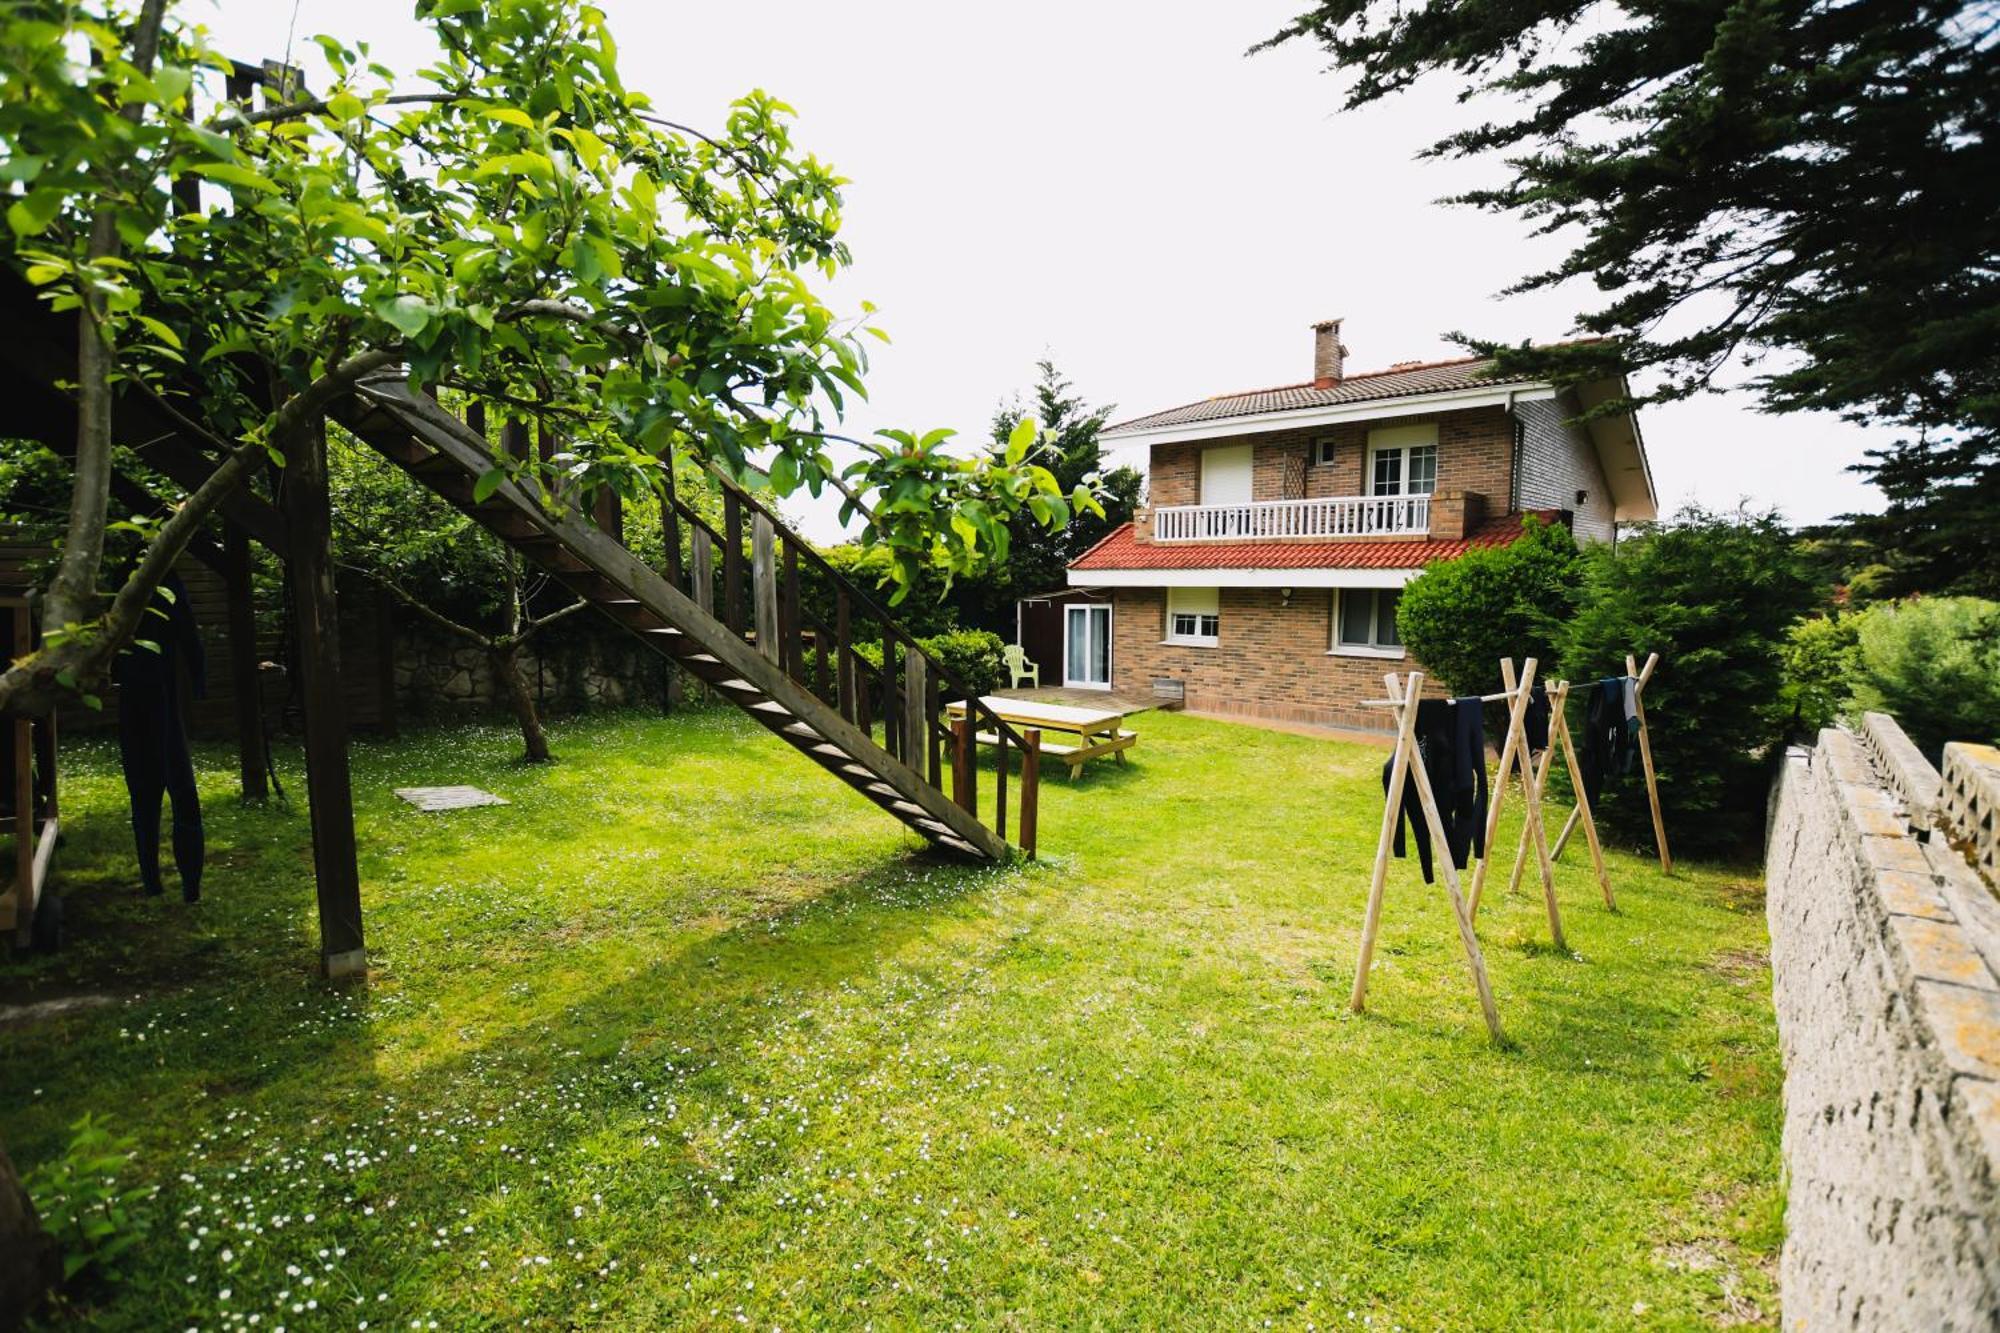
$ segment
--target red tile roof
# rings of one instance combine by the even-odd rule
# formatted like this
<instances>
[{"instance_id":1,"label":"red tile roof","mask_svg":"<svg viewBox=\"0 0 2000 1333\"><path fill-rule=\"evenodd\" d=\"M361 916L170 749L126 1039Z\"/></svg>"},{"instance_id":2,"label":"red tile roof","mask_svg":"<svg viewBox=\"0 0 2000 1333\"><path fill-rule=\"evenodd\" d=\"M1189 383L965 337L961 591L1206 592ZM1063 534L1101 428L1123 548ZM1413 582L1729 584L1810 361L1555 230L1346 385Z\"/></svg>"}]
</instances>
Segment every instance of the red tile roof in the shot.
<instances>
[{"instance_id":1,"label":"red tile roof","mask_svg":"<svg viewBox=\"0 0 2000 1333\"><path fill-rule=\"evenodd\" d=\"M1494 374L1492 358L1472 357L1424 363L1403 363L1378 371L1351 374L1327 388L1316 388L1311 381L1219 396L1109 425L1104 436L1233 417L1257 415L1379 399L1458 391L1476 387L1531 382L1533 377Z\"/></svg>"},{"instance_id":2,"label":"red tile roof","mask_svg":"<svg viewBox=\"0 0 2000 1333\"><path fill-rule=\"evenodd\" d=\"M1473 548L1507 545L1522 535L1522 515L1514 514L1487 521L1462 540L1421 539L1330 542L1265 541L1140 543L1130 523L1120 526L1067 566L1074 571L1153 569L1418 569L1432 561L1456 557ZM1536 515L1552 522L1554 510Z\"/></svg>"}]
</instances>

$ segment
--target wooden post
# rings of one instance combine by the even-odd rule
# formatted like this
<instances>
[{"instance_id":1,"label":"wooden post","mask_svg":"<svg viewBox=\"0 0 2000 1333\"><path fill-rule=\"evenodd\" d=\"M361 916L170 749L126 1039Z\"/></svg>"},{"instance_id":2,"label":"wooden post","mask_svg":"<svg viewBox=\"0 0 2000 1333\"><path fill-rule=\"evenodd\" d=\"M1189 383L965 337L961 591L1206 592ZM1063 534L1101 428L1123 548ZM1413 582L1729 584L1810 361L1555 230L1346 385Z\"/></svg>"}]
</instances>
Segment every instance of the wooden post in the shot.
<instances>
[{"instance_id":1,"label":"wooden post","mask_svg":"<svg viewBox=\"0 0 2000 1333\"><path fill-rule=\"evenodd\" d=\"M683 570L681 552L680 524L671 452L663 460L665 466L664 485L659 501L660 505L665 575L668 582L678 588L683 586ZM702 531L697 524L695 532Z\"/></svg>"},{"instance_id":2,"label":"wooden post","mask_svg":"<svg viewBox=\"0 0 2000 1333\"><path fill-rule=\"evenodd\" d=\"M752 593L756 647L761 654L774 663L781 663L780 649L779 608L775 558L775 529L769 518L760 512L753 515L752 538Z\"/></svg>"},{"instance_id":3,"label":"wooden post","mask_svg":"<svg viewBox=\"0 0 2000 1333\"><path fill-rule=\"evenodd\" d=\"M706 527L693 527L691 538L691 578L693 599L703 612L712 616L714 612L713 553L712 541Z\"/></svg>"},{"instance_id":4,"label":"wooden post","mask_svg":"<svg viewBox=\"0 0 2000 1333\"><path fill-rule=\"evenodd\" d=\"M1442 875L1489 1035L1496 1041L1504 1038L1480 949L1461 889L1436 799L1424 764L1413 760L1406 765L1408 778L1415 784L1440 871ZM1414 753L1414 719L1420 695L1423 672L1411 672L1408 691L1401 698L1393 676L1389 678L1390 696L1411 719L1411 733L1404 741L1405 750ZM1400 802L1400 792L1390 793Z\"/></svg>"},{"instance_id":5,"label":"wooden post","mask_svg":"<svg viewBox=\"0 0 2000 1333\"><path fill-rule=\"evenodd\" d=\"M287 574L294 602L295 637L304 708L307 781L321 939L321 968L329 979L362 973L366 968L348 763L346 712L341 688L324 425L323 418L304 428L289 444L280 500L289 539Z\"/></svg>"},{"instance_id":6,"label":"wooden post","mask_svg":"<svg viewBox=\"0 0 2000 1333\"><path fill-rule=\"evenodd\" d=\"M855 723L858 713L852 661L851 634L851 605L849 595L843 587L836 590L835 667L837 708L843 718Z\"/></svg>"},{"instance_id":7,"label":"wooden post","mask_svg":"<svg viewBox=\"0 0 2000 1333\"><path fill-rule=\"evenodd\" d=\"M608 488L600 488L593 498L593 521L599 529L621 543L624 539L623 508L622 496Z\"/></svg>"},{"instance_id":8,"label":"wooden post","mask_svg":"<svg viewBox=\"0 0 2000 1333\"><path fill-rule=\"evenodd\" d=\"M1553 869L1542 816L1542 789L1524 740L1517 753L1520 779L1524 789L1524 825L1531 837L1537 852L1552 943L1558 950L1567 952L1553 877ZM1536 664L1534 659L1528 659L1524 668L1522 695L1524 699L1531 685ZM1503 663L1503 679L1511 681L1513 674L1511 662ZM1540 776L1545 779L1546 765Z\"/></svg>"},{"instance_id":9,"label":"wooden post","mask_svg":"<svg viewBox=\"0 0 2000 1333\"><path fill-rule=\"evenodd\" d=\"M1024 748L1022 758L1021 805L1019 828L1020 845L1030 860L1035 859L1037 834L1040 748L1040 729L1029 728L1023 732Z\"/></svg>"},{"instance_id":10,"label":"wooden post","mask_svg":"<svg viewBox=\"0 0 2000 1333\"><path fill-rule=\"evenodd\" d=\"M724 603L727 623L732 632L741 635L745 628L742 600L742 507L740 499L732 489L725 488L723 492L724 516L724 544L723 561Z\"/></svg>"},{"instance_id":11,"label":"wooden post","mask_svg":"<svg viewBox=\"0 0 2000 1333\"><path fill-rule=\"evenodd\" d=\"M925 777L924 757L928 747L926 740L929 730L926 712L926 662L920 651L913 646L904 650L903 707L902 718L903 762L920 775Z\"/></svg>"},{"instance_id":12,"label":"wooden post","mask_svg":"<svg viewBox=\"0 0 2000 1333\"><path fill-rule=\"evenodd\" d=\"M995 831L1004 843L1007 833L1007 783L1009 766L1007 732L1005 724L995 718L996 755L995 806ZM972 715L972 701L967 701L967 717Z\"/></svg>"},{"instance_id":13,"label":"wooden post","mask_svg":"<svg viewBox=\"0 0 2000 1333\"><path fill-rule=\"evenodd\" d=\"M903 711L899 708L896 684L896 671L897 661L893 627L885 623L882 632L881 679L882 700L881 713L884 731L884 747L890 754L907 762L907 752L898 733Z\"/></svg>"},{"instance_id":14,"label":"wooden post","mask_svg":"<svg viewBox=\"0 0 2000 1333\"><path fill-rule=\"evenodd\" d=\"M486 406L483 401L473 400L466 405L464 413L464 421L467 427L484 442L487 438Z\"/></svg>"},{"instance_id":15,"label":"wooden post","mask_svg":"<svg viewBox=\"0 0 2000 1333\"><path fill-rule=\"evenodd\" d=\"M1571 776L1576 802L1565 828L1565 835L1580 820L1586 831L1586 837L1606 907L1615 911L1616 905L1587 796L1580 779L1580 772L1562 705L1566 701L1568 681L1559 682L1560 695L1553 726L1557 729L1566 767ZM1552 733L1552 750L1558 737Z\"/></svg>"},{"instance_id":16,"label":"wooden post","mask_svg":"<svg viewBox=\"0 0 2000 1333\"><path fill-rule=\"evenodd\" d=\"M1503 686L1513 696L1509 701L1507 729L1502 747L1496 783L1492 791L1482 845L1484 851L1475 870L1469 897L1469 909L1475 920L1480 907L1505 794L1517 747L1525 745L1523 722L1537 662L1530 657L1524 664L1523 678L1517 691L1512 659L1502 659L1500 664Z\"/></svg>"},{"instance_id":17,"label":"wooden post","mask_svg":"<svg viewBox=\"0 0 2000 1333\"><path fill-rule=\"evenodd\" d=\"M223 544L227 640L238 744L241 794L244 801L261 802L267 799L268 784L250 552L248 531L233 521L225 520Z\"/></svg>"},{"instance_id":18,"label":"wooden post","mask_svg":"<svg viewBox=\"0 0 2000 1333\"><path fill-rule=\"evenodd\" d=\"M1635 669L1634 658L1628 654L1626 658L1627 674L1635 678L1634 695L1641 757L1660 863L1664 873L1671 874L1673 867L1666 834L1655 769L1650 747L1649 733L1644 704L1644 691L1660 659L1656 652L1649 655L1643 669Z\"/></svg>"},{"instance_id":19,"label":"wooden post","mask_svg":"<svg viewBox=\"0 0 2000 1333\"><path fill-rule=\"evenodd\" d=\"M779 618L781 638L780 662L792 679L803 685L806 681L797 538L789 534L783 544L783 577L779 589Z\"/></svg>"},{"instance_id":20,"label":"wooden post","mask_svg":"<svg viewBox=\"0 0 2000 1333\"><path fill-rule=\"evenodd\" d=\"M953 802L976 818L976 800L971 769L975 748L973 724L969 716L961 716L952 723L953 747Z\"/></svg>"},{"instance_id":21,"label":"wooden post","mask_svg":"<svg viewBox=\"0 0 2000 1333\"><path fill-rule=\"evenodd\" d=\"M1415 708L1397 706L1397 734L1365 914L1356 974L1350 998L1350 1008L1355 1013L1364 1012L1367 984L1377 937L1396 822L1400 817L1403 791L1412 757ZM1395 675L1385 677L1392 699L1396 698ZM1421 687L1421 673L1416 673L1412 680L1412 692Z\"/></svg>"},{"instance_id":22,"label":"wooden post","mask_svg":"<svg viewBox=\"0 0 2000 1333\"><path fill-rule=\"evenodd\" d=\"M928 779L933 787L942 789L944 780L941 760L940 729L936 722L942 715L939 680L926 667L923 703L924 733L927 738L928 766Z\"/></svg>"}]
</instances>

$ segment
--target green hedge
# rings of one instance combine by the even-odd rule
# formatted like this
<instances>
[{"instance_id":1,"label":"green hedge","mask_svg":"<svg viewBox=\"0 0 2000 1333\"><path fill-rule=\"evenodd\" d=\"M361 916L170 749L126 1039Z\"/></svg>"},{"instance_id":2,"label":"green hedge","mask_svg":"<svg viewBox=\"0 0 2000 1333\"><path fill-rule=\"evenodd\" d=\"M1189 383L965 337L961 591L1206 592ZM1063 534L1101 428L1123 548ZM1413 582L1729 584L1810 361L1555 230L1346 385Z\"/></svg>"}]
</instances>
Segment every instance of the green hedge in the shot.
<instances>
[{"instance_id":1,"label":"green hedge","mask_svg":"<svg viewBox=\"0 0 2000 1333\"><path fill-rule=\"evenodd\" d=\"M945 670L976 695L990 694L1006 683L1002 654L1004 639L989 631L959 629L916 639L919 645L942 664ZM881 667L881 647L878 643L855 644L855 652L877 668Z\"/></svg>"}]
</instances>

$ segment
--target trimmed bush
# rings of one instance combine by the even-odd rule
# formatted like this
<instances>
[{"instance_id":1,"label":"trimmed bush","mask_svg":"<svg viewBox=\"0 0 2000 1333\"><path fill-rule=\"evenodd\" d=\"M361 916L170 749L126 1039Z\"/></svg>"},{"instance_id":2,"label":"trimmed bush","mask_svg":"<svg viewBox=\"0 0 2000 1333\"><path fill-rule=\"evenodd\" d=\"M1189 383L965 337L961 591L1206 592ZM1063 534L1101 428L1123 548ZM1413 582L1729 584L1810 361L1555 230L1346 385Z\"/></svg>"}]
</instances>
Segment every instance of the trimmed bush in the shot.
<instances>
[{"instance_id":1,"label":"trimmed bush","mask_svg":"<svg viewBox=\"0 0 2000 1333\"><path fill-rule=\"evenodd\" d=\"M1939 761L1944 743L1953 739L2000 744L2000 602L1970 597L1935 597L1873 607L1859 617L1855 700L1862 708L1890 713L1934 762Z\"/></svg>"},{"instance_id":2,"label":"trimmed bush","mask_svg":"<svg viewBox=\"0 0 2000 1333\"><path fill-rule=\"evenodd\" d=\"M1434 562L1403 590L1397 609L1397 633L1416 661L1458 695L1484 694L1500 688L1499 662L1503 657L1540 659L1546 672L1553 664L1556 630L1575 608L1578 548L1568 528L1528 518L1523 536L1507 546L1474 549L1454 559Z\"/></svg>"},{"instance_id":3,"label":"trimmed bush","mask_svg":"<svg viewBox=\"0 0 2000 1333\"><path fill-rule=\"evenodd\" d=\"M1611 546L1585 548L1578 613L1557 635L1561 669L1579 689L1598 677L1623 675L1627 653L1642 663L1649 651L1662 657L1644 698L1669 840L1675 851L1696 855L1750 848L1761 833L1770 757L1785 737L1792 709L1783 692L1788 627L1818 608L1822 591L1811 578L1794 540L1773 515L1721 515L1691 507L1667 524L1647 527ZM1622 844L1651 847L1653 837L1644 785L1635 772L1629 779L1607 782L1598 814L1600 826Z\"/></svg>"},{"instance_id":4,"label":"trimmed bush","mask_svg":"<svg viewBox=\"0 0 2000 1333\"><path fill-rule=\"evenodd\" d=\"M1790 628L1783 651L1785 678L1783 693L1790 710L1791 728L1807 739L1837 720L1850 709L1854 673L1857 666L1858 616L1827 615L1804 618Z\"/></svg>"},{"instance_id":5,"label":"trimmed bush","mask_svg":"<svg viewBox=\"0 0 2000 1333\"><path fill-rule=\"evenodd\" d=\"M940 662L947 672L976 695L990 694L1004 683L1003 640L997 635L983 630L951 630L944 633L917 639L918 645ZM881 665L881 645L873 642L854 645L856 654L878 669Z\"/></svg>"}]
</instances>

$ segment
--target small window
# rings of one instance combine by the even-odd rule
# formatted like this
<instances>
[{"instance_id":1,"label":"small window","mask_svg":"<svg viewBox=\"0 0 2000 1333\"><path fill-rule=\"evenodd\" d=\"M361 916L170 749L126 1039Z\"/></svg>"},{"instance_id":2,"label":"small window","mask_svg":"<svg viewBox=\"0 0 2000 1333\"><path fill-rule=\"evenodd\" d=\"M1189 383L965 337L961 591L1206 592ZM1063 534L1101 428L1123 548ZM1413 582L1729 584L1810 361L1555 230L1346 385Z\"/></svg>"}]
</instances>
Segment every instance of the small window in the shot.
<instances>
[{"instance_id":1,"label":"small window","mask_svg":"<svg viewBox=\"0 0 2000 1333\"><path fill-rule=\"evenodd\" d=\"M1311 458L1314 464L1320 466L1329 466L1335 462L1336 442L1331 438L1321 438L1313 441Z\"/></svg>"},{"instance_id":2,"label":"small window","mask_svg":"<svg viewBox=\"0 0 2000 1333\"><path fill-rule=\"evenodd\" d=\"M1337 595L1333 651L1400 656L1402 651L1396 625L1396 613L1401 591L1396 589L1343 589Z\"/></svg>"},{"instance_id":3,"label":"small window","mask_svg":"<svg viewBox=\"0 0 2000 1333\"><path fill-rule=\"evenodd\" d=\"M1167 642L1203 646L1215 646L1219 640L1219 592L1212 588L1169 588L1168 593Z\"/></svg>"}]
</instances>

